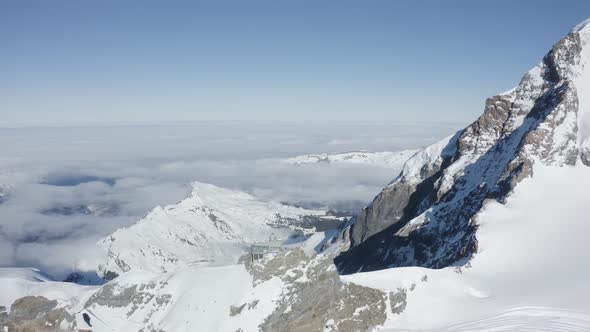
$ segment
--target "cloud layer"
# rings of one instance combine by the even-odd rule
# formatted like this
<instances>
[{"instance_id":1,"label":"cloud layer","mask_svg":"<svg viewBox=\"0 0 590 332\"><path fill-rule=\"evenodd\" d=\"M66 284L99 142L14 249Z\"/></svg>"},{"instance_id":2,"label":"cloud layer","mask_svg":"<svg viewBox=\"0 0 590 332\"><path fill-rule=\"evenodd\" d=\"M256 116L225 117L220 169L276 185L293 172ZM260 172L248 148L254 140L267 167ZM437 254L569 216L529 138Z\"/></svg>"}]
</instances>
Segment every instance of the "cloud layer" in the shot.
<instances>
[{"instance_id":1,"label":"cloud layer","mask_svg":"<svg viewBox=\"0 0 590 332\"><path fill-rule=\"evenodd\" d=\"M201 124L155 126L120 126L77 128L40 128L0 129L0 184L9 184L8 197L0 206L0 266L35 266L61 277L74 269L93 270L100 253L96 250L95 241L117 229L132 224L155 206L174 203L186 195L191 181L199 181L246 191L262 198L302 205L346 209L354 209L370 200L396 173L385 167L363 165L314 164L297 166L284 163L279 159L308 153L339 152L355 150L392 151L424 146L453 131L459 125L418 125L388 126L382 125L258 124L207 123Z\"/></svg>"}]
</instances>

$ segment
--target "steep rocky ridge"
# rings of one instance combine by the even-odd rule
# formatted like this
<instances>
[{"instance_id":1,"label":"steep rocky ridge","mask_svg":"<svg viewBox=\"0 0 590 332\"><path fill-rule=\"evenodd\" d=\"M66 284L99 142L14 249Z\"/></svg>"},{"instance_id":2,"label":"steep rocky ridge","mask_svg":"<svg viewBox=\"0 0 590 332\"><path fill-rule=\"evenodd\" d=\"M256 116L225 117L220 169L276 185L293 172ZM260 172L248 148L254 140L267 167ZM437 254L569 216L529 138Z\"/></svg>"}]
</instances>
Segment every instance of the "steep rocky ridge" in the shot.
<instances>
[{"instance_id":1,"label":"steep rocky ridge","mask_svg":"<svg viewBox=\"0 0 590 332\"><path fill-rule=\"evenodd\" d=\"M534 163L553 166L572 166L579 162L589 165L588 134L580 129L587 125L588 104L583 99L590 91L586 64L590 59L587 43L590 38L590 29L584 24L577 27L555 45L539 64L525 74L517 87L507 92L487 99L483 115L465 129L419 152L407 161L401 173L365 208L360 212L351 230L351 248L335 259L341 273L349 273L401 266L418 266L436 268L464 264L477 250L477 214L486 199L502 201L523 178L531 176Z\"/></svg>"}]
</instances>

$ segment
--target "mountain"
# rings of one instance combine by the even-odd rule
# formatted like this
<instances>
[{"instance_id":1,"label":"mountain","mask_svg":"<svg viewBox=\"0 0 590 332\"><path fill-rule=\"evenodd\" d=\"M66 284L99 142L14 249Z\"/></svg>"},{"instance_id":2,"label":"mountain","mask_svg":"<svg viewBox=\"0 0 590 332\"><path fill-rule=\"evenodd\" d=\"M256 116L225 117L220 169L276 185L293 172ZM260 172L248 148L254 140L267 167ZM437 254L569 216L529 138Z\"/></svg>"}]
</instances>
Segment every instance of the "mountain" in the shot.
<instances>
[{"instance_id":1,"label":"mountain","mask_svg":"<svg viewBox=\"0 0 590 332\"><path fill-rule=\"evenodd\" d=\"M336 164L368 164L372 165L392 168L397 170L401 168L407 159L417 152L417 150L402 150L404 151L388 152L368 152L364 151L337 153L311 154L284 159L283 162L296 165L323 164L321 163Z\"/></svg>"},{"instance_id":2,"label":"mountain","mask_svg":"<svg viewBox=\"0 0 590 332\"><path fill-rule=\"evenodd\" d=\"M226 189L194 181L191 194L177 204L155 208L134 225L116 231L98 243L104 249L108 258L99 267L99 273L109 279L124 272L137 269L156 272L168 272L181 267L204 262L233 263L242 255L249 244L258 241L266 241L272 233L279 238L285 238L293 234L294 229L304 233L314 232L315 225L340 223L340 218L326 216L325 212L293 207L274 202L263 202L244 192Z\"/></svg>"},{"instance_id":3,"label":"mountain","mask_svg":"<svg viewBox=\"0 0 590 332\"><path fill-rule=\"evenodd\" d=\"M247 194L195 182L192 194L178 204L156 208L134 226L119 230L99 243L109 255L100 271L115 278L100 286L86 286L53 281L34 270L0 270L0 295L0 326L9 331L23 329L39 331L90 329L97 331L298 331L590 331L590 311L587 261L590 205L585 203L590 176L589 124L590 68L590 28L585 21L558 42L537 66L527 73L516 88L487 100L483 115L468 127L412 155L399 174L354 221L342 224L339 228L318 233L313 224L331 221L321 213L260 201ZM256 260L241 255L238 263L221 263L244 253L244 245L283 229L286 236L294 230L312 235L287 238L279 250Z\"/></svg>"},{"instance_id":4,"label":"mountain","mask_svg":"<svg viewBox=\"0 0 590 332\"><path fill-rule=\"evenodd\" d=\"M376 270L389 267L416 266L435 268L464 264L478 251L477 228L478 213L489 199L503 203L523 178L532 177L536 166L572 167L578 164L590 166L590 68L587 64L590 59L590 28L584 23L574 29L554 46L541 62L524 75L518 86L508 92L487 98L483 115L465 129L419 152L407 161L402 172L358 216L351 230L351 248L335 260L342 273Z\"/></svg>"}]
</instances>

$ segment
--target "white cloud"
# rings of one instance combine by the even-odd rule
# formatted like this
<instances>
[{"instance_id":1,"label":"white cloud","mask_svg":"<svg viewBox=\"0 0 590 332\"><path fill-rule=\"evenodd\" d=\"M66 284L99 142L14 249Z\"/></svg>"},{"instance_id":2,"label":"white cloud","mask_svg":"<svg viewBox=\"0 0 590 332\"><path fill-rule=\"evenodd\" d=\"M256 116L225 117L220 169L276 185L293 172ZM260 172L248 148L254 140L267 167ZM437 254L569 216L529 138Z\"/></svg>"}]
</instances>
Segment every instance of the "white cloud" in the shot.
<instances>
[{"instance_id":1,"label":"white cloud","mask_svg":"<svg viewBox=\"0 0 590 332\"><path fill-rule=\"evenodd\" d=\"M390 151L423 146L453 131L455 126L315 125L262 124L243 126L238 124L206 123L202 124L169 126L123 126L117 127L0 129L0 183L13 185L9 200L0 205L0 266L33 265L60 276L75 267L88 268L96 259L95 241L118 228L131 224L156 205L171 204L183 198L189 190L188 183L194 180L247 191L263 198L299 204L340 206L359 201L367 202L396 175L391 169L358 165L333 165L317 164L298 166L283 163L278 159L307 153L338 152L356 150ZM88 204L115 205L117 214L100 217L75 213L68 216L40 213L56 206L75 207Z\"/></svg>"}]
</instances>

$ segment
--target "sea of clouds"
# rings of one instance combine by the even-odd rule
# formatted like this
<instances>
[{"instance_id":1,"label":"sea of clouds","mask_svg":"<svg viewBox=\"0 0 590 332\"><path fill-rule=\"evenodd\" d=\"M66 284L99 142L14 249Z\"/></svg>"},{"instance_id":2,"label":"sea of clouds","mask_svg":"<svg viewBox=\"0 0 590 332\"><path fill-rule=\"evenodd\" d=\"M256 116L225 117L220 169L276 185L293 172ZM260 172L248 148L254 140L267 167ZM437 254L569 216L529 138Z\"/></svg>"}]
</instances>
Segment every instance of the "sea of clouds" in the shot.
<instances>
[{"instance_id":1,"label":"sea of clouds","mask_svg":"<svg viewBox=\"0 0 590 332\"><path fill-rule=\"evenodd\" d=\"M75 270L92 271L101 257L95 245L96 241L117 229L134 223L155 206L176 203L188 193L190 181L198 181L246 191L260 197L305 206L354 210L370 201L396 174L390 168L371 165L314 164L301 166L284 163L281 159L304 154L363 150L376 151L393 151L418 148L434 142L462 126L457 124L407 124L403 125L365 124L284 124L268 123L250 124L209 122L159 125L117 125L85 127L0 128L0 189L0 221L0 266L35 266L60 278Z\"/></svg>"}]
</instances>

